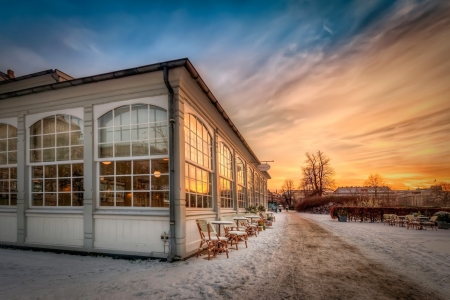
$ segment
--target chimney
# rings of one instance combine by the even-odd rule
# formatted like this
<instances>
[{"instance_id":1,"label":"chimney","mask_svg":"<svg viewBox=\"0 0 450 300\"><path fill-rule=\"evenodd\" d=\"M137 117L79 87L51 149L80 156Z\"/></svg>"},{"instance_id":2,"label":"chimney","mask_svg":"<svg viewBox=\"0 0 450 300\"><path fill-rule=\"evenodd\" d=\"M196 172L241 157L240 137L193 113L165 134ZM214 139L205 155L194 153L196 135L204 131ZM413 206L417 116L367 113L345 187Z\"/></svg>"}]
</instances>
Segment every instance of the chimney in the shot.
<instances>
[{"instance_id":1,"label":"chimney","mask_svg":"<svg viewBox=\"0 0 450 300\"><path fill-rule=\"evenodd\" d=\"M10 79L15 78L14 73L14 71L10 69L7 70L7 75L8 75Z\"/></svg>"}]
</instances>

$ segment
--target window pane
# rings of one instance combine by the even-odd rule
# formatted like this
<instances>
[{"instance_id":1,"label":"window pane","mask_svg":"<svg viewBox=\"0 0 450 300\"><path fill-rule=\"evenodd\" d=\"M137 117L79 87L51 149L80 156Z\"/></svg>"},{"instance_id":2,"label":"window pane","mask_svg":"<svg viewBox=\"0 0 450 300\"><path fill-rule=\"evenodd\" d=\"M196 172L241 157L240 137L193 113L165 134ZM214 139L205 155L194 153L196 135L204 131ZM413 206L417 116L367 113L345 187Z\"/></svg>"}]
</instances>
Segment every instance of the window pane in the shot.
<instances>
[{"instance_id":1,"label":"window pane","mask_svg":"<svg viewBox=\"0 0 450 300\"><path fill-rule=\"evenodd\" d=\"M4 165L7 164L7 152L2 152L4 153L0 153L0 164Z\"/></svg>"},{"instance_id":2,"label":"window pane","mask_svg":"<svg viewBox=\"0 0 450 300\"><path fill-rule=\"evenodd\" d=\"M72 176L75 177L82 177L84 174L84 166L81 162L80 164L73 164L72 167Z\"/></svg>"},{"instance_id":3,"label":"window pane","mask_svg":"<svg viewBox=\"0 0 450 300\"><path fill-rule=\"evenodd\" d=\"M115 142L121 142L130 141L130 126L121 126L123 127L119 127L115 128L115 132L114 139L115 137Z\"/></svg>"},{"instance_id":4,"label":"window pane","mask_svg":"<svg viewBox=\"0 0 450 300\"><path fill-rule=\"evenodd\" d=\"M55 116L51 116L43 119L43 133L45 134L50 133L54 133L55 131Z\"/></svg>"},{"instance_id":5,"label":"window pane","mask_svg":"<svg viewBox=\"0 0 450 300\"><path fill-rule=\"evenodd\" d=\"M43 152L43 161L46 162L51 162L55 161L55 149L53 148L51 149L44 149Z\"/></svg>"},{"instance_id":6,"label":"window pane","mask_svg":"<svg viewBox=\"0 0 450 300\"><path fill-rule=\"evenodd\" d=\"M119 198L118 194L120 193L116 193L116 206L120 206L129 207L132 205L132 193L130 192L126 192L124 193L123 194L123 198L121 195Z\"/></svg>"},{"instance_id":7,"label":"window pane","mask_svg":"<svg viewBox=\"0 0 450 300\"><path fill-rule=\"evenodd\" d=\"M70 144L69 137L69 133L61 133L56 135L57 143L56 141L56 146L60 147L61 146L69 146Z\"/></svg>"},{"instance_id":8,"label":"window pane","mask_svg":"<svg viewBox=\"0 0 450 300\"><path fill-rule=\"evenodd\" d=\"M133 174L131 172L131 161L117 161L116 164L116 174L119 175L125 174L125 175L129 174Z\"/></svg>"},{"instance_id":9,"label":"window pane","mask_svg":"<svg viewBox=\"0 0 450 300\"><path fill-rule=\"evenodd\" d=\"M168 144L167 140L155 140L150 142L150 154L153 155L161 155L168 154L167 147L168 149Z\"/></svg>"},{"instance_id":10,"label":"window pane","mask_svg":"<svg viewBox=\"0 0 450 300\"><path fill-rule=\"evenodd\" d=\"M152 207L169 207L169 193L167 192L152 192L151 195L152 195L151 204Z\"/></svg>"},{"instance_id":11,"label":"window pane","mask_svg":"<svg viewBox=\"0 0 450 300\"><path fill-rule=\"evenodd\" d=\"M0 139L6 139L8 136L8 125L4 124L0 124Z\"/></svg>"},{"instance_id":12,"label":"window pane","mask_svg":"<svg viewBox=\"0 0 450 300\"><path fill-rule=\"evenodd\" d=\"M83 190L77 190L73 189L74 192L72 194L72 206L83 206L84 195L82 191ZM75 179L79 181L81 180L80 186L82 187L83 185L83 179ZM75 189L75 186L74 187Z\"/></svg>"},{"instance_id":13,"label":"window pane","mask_svg":"<svg viewBox=\"0 0 450 300\"><path fill-rule=\"evenodd\" d=\"M71 138L71 145L82 145L84 140L84 137L82 132L80 131L70 132Z\"/></svg>"},{"instance_id":14,"label":"window pane","mask_svg":"<svg viewBox=\"0 0 450 300\"><path fill-rule=\"evenodd\" d=\"M101 163L100 164L100 175L114 175L114 169L115 163L113 162L103 162Z\"/></svg>"},{"instance_id":15,"label":"window pane","mask_svg":"<svg viewBox=\"0 0 450 300\"><path fill-rule=\"evenodd\" d=\"M114 183L114 177L100 177L100 188L99 186L100 191L113 191L115 190Z\"/></svg>"},{"instance_id":16,"label":"window pane","mask_svg":"<svg viewBox=\"0 0 450 300\"><path fill-rule=\"evenodd\" d=\"M150 193L148 192L134 192L133 195L133 206L138 207L149 207L150 205Z\"/></svg>"},{"instance_id":17,"label":"window pane","mask_svg":"<svg viewBox=\"0 0 450 300\"><path fill-rule=\"evenodd\" d=\"M32 205L37 206L42 206L43 204L43 194L41 193L37 194L32 194L33 199L32 197L33 202L32 200Z\"/></svg>"},{"instance_id":18,"label":"window pane","mask_svg":"<svg viewBox=\"0 0 450 300\"><path fill-rule=\"evenodd\" d=\"M17 150L17 139L15 138L13 139L8 139L8 151L13 151Z\"/></svg>"},{"instance_id":19,"label":"window pane","mask_svg":"<svg viewBox=\"0 0 450 300\"><path fill-rule=\"evenodd\" d=\"M11 198L10 201L10 205L15 205L13 206L17 205L17 194L11 194L10 197Z\"/></svg>"},{"instance_id":20,"label":"window pane","mask_svg":"<svg viewBox=\"0 0 450 300\"><path fill-rule=\"evenodd\" d=\"M102 158L113 157L113 144L100 144L99 147L99 157Z\"/></svg>"},{"instance_id":21,"label":"window pane","mask_svg":"<svg viewBox=\"0 0 450 300\"><path fill-rule=\"evenodd\" d=\"M55 193L45 193L44 196L44 205L47 206L56 206L57 204L57 194Z\"/></svg>"},{"instance_id":22,"label":"window pane","mask_svg":"<svg viewBox=\"0 0 450 300\"><path fill-rule=\"evenodd\" d=\"M32 150L30 154L30 162L41 162L42 160L42 150ZM1 153L0 155L1 157Z\"/></svg>"},{"instance_id":23,"label":"window pane","mask_svg":"<svg viewBox=\"0 0 450 300\"><path fill-rule=\"evenodd\" d=\"M134 140L148 140L149 136L148 131L149 133L149 126L147 125L133 125L135 126L131 126L131 139Z\"/></svg>"},{"instance_id":24,"label":"window pane","mask_svg":"<svg viewBox=\"0 0 450 300\"><path fill-rule=\"evenodd\" d=\"M8 180L9 178L9 168L1 168L0 171L0 179L4 180Z\"/></svg>"},{"instance_id":25,"label":"window pane","mask_svg":"<svg viewBox=\"0 0 450 300\"><path fill-rule=\"evenodd\" d=\"M100 192L100 205L103 206L114 206L114 193L112 192Z\"/></svg>"},{"instance_id":26,"label":"window pane","mask_svg":"<svg viewBox=\"0 0 450 300\"><path fill-rule=\"evenodd\" d=\"M70 148L68 147L64 147L62 148L57 148L56 151L57 161L64 161L69 160L69 156Z\"/></svg>"},{"instance_id":27,"label":"window pane","mask_svg":"<svg viewBox=\"0 0 450 300\"><path fill-rule=\"evenodd\" d=\"M75 117L71 116L71 131L79 131L79 130L83 131L84 125L84 121Z\"/></svg>"},{"instance_id":28,"label":"window pane","mask_svg":"<svg viewBox=\"0 0 450 300\"><path fill-rule=\"evenodd\" d=\"M154 190L168 190L169 188L169 176L167 175L162 175L159 177L153 176L152 174L151 179L151 185L152 185L151 189Z\"/></svg>"},{"instance_id":29,"label":"window pane","mask_svg":"<svg viewBox=\"0 0 450 300\"><path fill-rule=\"evenodd\" d=\"M130 144L129 142L127 143L116 143L115 146L115 156L118 157L125 157L130 156Z\"/></svg>"},{"instance_id":30,"label":"window pane","mask_svg":"<svg viewBox=\"0 0 450 300\"><path fill-rule=\"evenodd\" d=\"M9 194L5 193L6 194L0 193L0 205L9 205Z\"/></svg>"},{"instance_id":31,"label":"window pane","mask_svg":"<svg viewBox=\"0 0 450 300\"><path fill-rule=\"evenodd\" d=\"M155 137L158 138L168 138L168 131L167 126L163 125L159 125L155 126Z\"/></svg>"},{"instance_id":32,"label":"window pane","mask_svg":"<svg viewBox=\"0 0 450 300\"><path fill-rule=\"evenodd\" d=\"M7 141L5 138L4 140L0 140L0 151L7 151Z\"/></svg>"},{"instance_id":33,"label":"window pane","mask_svg":"<svg viewBox=\"0 0 450 300\"><path fill-rule=\"evenodd\" d=\"M134 176L133 179L133 190L150 190L150 180L149 176Z\"/></svg>"},{"instance_id":34,"label":"window pane","mask_svg":"<svg viewBox=\"0 0 450 300\"><path fill-rule=\"evenodd\" d=\"M113 121L112 123L113 118L113 114L112 111L110 111L99 118L99 128L112 127L113 125Z\"/></svg>"},{"instance_id":35,"label":"window pane","mask_svg":"<svg viewBox=\"0 0 450 300\"><path fill-rule=\"evenodd\" d=\"M130 123L130 106L126 105L115 109L114 112L114 125L116 126L129 125Z\"/></svg>"},{"instance_id":36,"label":"window pane","mask_svg":"<svg viewBox=\"0 0 450 300\"><path fill-rule=\"evenodd\" d=\"M121 190L125 190L128 191L132 190L131 179L133 177L129 176L117 176L115 181L116 189L117 191Z\"/></svg>"},{"instance_id":37,"label":"window pane","mask_svg":"<svg viewBox=\"0 0 450 300\"><path fill-rule=\"evenodd\" d=\"M41 120L39 120L39 121L33 124L30 128L30 135L38 135L42 134L41 125Z\"/></svg>"},{"instance_id":38,"label":"window pane","mask_svg":"<svg viewBox=\"0 0 450 300\"><path fill-rule=\"evenodd\" d=\"M149 152L149 149L148 142L132 142L132 155L135 156L147 156Z\"/></svg>"},{"instance_id":39,"label":"window pane","mask_svg":"<svg viewBox=\"0 0 450 300\"><path fill-rule=\"evenodd\" d=\"M148 105L147 105L136 104L131 106L131 120L132 124L137 124L148 123Z\"/></svg>"},{"instance_id":40,"label":"window pane","mask_svg":"<svg viewBox=\"0 0 450 300\"><path fill-rule=\"evenodd\" d=\"M156 122L165 121L167 120L167 111L163 109L155 107L155 114L156 118L155 120Z\"/></svg>"},{"instance_id":41,"label":"window pane","mask_svg":"<svg viewBox=\"0 0 450 300\"><path fill-rule=\"evenodd\" d=\"M150 170L149 165L150 165L149 160L136 160L138 161L133 161L133 174L150 174Z\"/></svg>"},{"instance_id":42,"label":"window pane","mask_svg":"<svg viewBox=\"0 0 450 300\"><path fill-rule=\"evenodd\" d=\"M160 159L155 159L151 161L152 166L151 171L153 175L156 172L154 171L158 171L162 174L166 174L169 173L169 167L168 160Z\"/></svg>"},{"instance_id":43,"label":"window pane","mask_svg":"<svg viewBox=\"0 0 450 300\"><path fill-rule=\"evenodd\" d=\"M59 193L58 196L58 206L71 206L71 193Z\"/></svg>"},{"instance_id":44,"label":"window pane","mask_svg":"<svg viewBox=\"0 0 450 300\"><path fill-rule=\"evenodd\" d=\"M71 177L71 165L69 164L61 164L63 165L58 165L58 177Z\"/></svg>"},{"instance_id":45,"label":"window pane","mask_svg":"<svg viewBox=\"0 0 450 300\"><path fill-rule=\"evenodd\" d=\"M17 162L17 152L15 151L13 152L8 152L8 163L11 164L16 164Z\"/></svg>"},{"instance_id":46,"label":"window pane","mask_svg":"<svg viewBox=\"0 0 450 300\"><path fill-rule=\"evenodd\" d=\"M46 148L55 147L55 134L51 134L47 135L43 135L43 147Z\"/></svg>"},{"instance_id":47,"label":"window pane","mask_svg":"<svg viewBox=\"0 0 450 300\"><path fill-rule=\"evenodd\" d=\"M57 190L56 183L56 179L45 179L44 182L44 192L56 192Z\"/></svg>"},{"instance_id":48,"label":"window pane","mask_svg":"<svg viewBox=\"0 0 450 300\"><path fill-rule=\"evenodd\" d=\"M71 147L71 160L82 160L84 155L83 150L83 146L77 146L75 147Z\"/></svg>"},{"instance_id":49,"label":"window pane","mask_svg":"<svg viewBox=\"0 0 450 300\"><path fill-rule=\"evenodd\" d=\"M70 178L61 178L63 179L58 179L58 192L70 192L72 187L71 180Z\"/></svg>"},{"instance_id":50,"label":"window pane","mask_svg":"<svg viewBox=\"0 0 450 300\"><path fill-rule=\"evenodd\" d=\"M70 116L66 115L56 115L56 132L68 132L70 127Z\"/></svg>"},{"instance_id":51,"label":"window pane","mask_svg":"<svg viewBox=\"0 0 450 300\"><path fill-rule=\"evenodd\" d=\"M30 148L33 149L39 148L43 147L41 145L41 136L34 136L30 137Z\"/></svg>"}]
</instances>

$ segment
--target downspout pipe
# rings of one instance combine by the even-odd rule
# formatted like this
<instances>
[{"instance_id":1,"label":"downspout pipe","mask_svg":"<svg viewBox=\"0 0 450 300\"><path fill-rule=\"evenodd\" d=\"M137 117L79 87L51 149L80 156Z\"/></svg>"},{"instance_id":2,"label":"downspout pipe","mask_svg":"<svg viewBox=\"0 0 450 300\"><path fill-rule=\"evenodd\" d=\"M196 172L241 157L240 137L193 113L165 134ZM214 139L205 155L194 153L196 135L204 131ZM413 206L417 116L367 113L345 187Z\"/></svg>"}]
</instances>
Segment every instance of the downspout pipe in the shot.
<instances>
[{"instance_id":1,"label":"downspout pipe","mask_svg":"<svg viewBox=\"0 0 450 300\"><path fill-rule=\"evenodd\" d=\"M172 262L175 255L175 189L175 172L174 133L175 122L174 111L174 92L168 80L169 72L168 66L164 64L163 69L163 74L164 82L168 90L169 114L169 167L170 171L169 175L169 213L170 235L170 250L167 259L168 262Z\"/></svg>"}]
</instances>

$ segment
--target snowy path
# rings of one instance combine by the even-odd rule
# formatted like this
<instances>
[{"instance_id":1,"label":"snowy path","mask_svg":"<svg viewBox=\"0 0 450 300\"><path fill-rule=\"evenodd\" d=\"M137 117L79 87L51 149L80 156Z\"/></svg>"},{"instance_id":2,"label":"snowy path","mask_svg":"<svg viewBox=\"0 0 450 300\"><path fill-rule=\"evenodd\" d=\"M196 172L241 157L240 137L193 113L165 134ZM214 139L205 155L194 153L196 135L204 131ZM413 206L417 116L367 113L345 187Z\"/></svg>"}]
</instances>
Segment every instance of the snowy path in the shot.
<instances>
[{"instance_id":1,"label":"snowy path","mask_svg":"<svg viewBox=\"0 0 450 300\"><path fill-rule=\"evenodd\" d=\"M0 299L212 299L393 299L397 298L425 299L431 296L435 299L446 299L434 293L438 287L448 291L448 281L442 280L437 286L431 284L429 279L414 281L401 273L424 271L421 264L415 265L415 258L424 257L432 266L440 264L442 270L449 270L446 252L438 252L440 243L448 241L449 234L432 238L434 245L431 249L423 245L407 252L412 258L405 257L397 258L408 244L404 241L391 246L380 237L380 232L396 229L400 232L401 228L379 228L379 224L339 223L331 221L329 216L306 215L291 212L277 214L273 229L268 229L257 237L250 238L247 250L241 243L239 250L231 251L229 260L223 253L209 262L204 256L170 264L153 260L131 261L100 257L80 256L40 252L0 249ZM392 255L399 265L413 258L414 264L406 264L401 270L383 257ZM413 234L433 233L417 231Z\"/></svg>"}]
</instances>

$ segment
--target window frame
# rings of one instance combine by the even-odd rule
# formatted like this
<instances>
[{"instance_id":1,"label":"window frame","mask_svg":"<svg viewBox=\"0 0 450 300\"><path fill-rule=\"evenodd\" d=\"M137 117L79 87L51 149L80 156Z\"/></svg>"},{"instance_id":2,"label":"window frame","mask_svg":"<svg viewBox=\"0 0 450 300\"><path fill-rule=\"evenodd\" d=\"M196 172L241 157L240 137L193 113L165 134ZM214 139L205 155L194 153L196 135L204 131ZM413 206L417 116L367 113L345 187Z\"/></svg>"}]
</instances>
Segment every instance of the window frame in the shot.
<instances>
[{"instance_id":1,"label":"window frame","mask_svg":"<svg viewBox=\"0 0 450 300\"><path fill-rule=\"evenodd\" d=\"M3 187L3 182L8 182L8 192L4 193L8 195L8 204L0 205L0 207L6 208L9 207L17 207L17 194L18 196L17 185L18 180L17 177L17 159L18 145L17 130L18 132L17 125L17 118L10 118L6 119L0 119L0 126L5 125L6 127L7 133L5 138L2 138L2 140L6 140L6 146L5 151L1 151L6 154L6 164L0 164L0 169L8 169L8 179L0 179L0 183L1 181ZM17 140L16 141L16 149L12 151L16 152L16 163L9 163L9 154L11 150L9 150L9 141L13 139ZM10 137L9 132L9 126L14 127L15 131L15 137ZM11 191L11 187L13 182L15 182L15 187L16 191L14 192ZM15 195L15 204L11 204L12 200L12 195ZM13 175L12 169L15 169L15 177L17 178L12 178L12 173Z\"/></svg>"}]
</instances>

